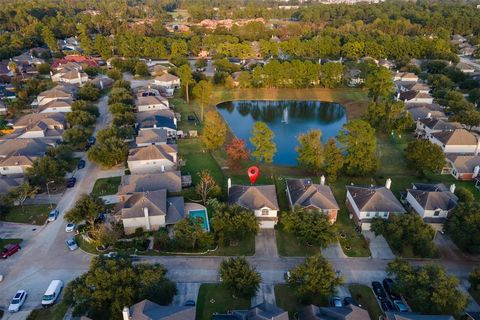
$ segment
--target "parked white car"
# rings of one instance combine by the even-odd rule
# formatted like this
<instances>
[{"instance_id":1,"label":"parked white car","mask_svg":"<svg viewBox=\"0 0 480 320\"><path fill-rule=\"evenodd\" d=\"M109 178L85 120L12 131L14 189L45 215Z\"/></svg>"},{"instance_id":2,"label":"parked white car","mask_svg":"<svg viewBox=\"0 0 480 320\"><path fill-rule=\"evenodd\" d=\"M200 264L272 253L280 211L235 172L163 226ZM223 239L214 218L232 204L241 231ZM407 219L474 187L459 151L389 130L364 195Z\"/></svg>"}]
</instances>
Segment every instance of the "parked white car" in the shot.
<instances>
[{"instance_id":1,"label":"parked white car","mask_svg":"<svg viewBox=\"0 0 480 320\"><path fill-rule=\"evenodd\" d=\"M74 250L78 249L78 246L75 240L76 239L72 237L72 238L67 239L65 242L67 246L70 251L74 251Z\"/></svg>"},{"instance_id":2,"label":"parked white car","mask_svg":"<svg viewBox=\"0 0 480 320\"><path fill-rule=\"evenodd\" d=\"M48 222L52 222L56 220L59 214L59 210L58 209L54 209L52 210L51 210L48 216Z\"/></svg>"},{"instance_id":3,"label":"parked white car","mask_svg":"<svg viewBox=\"0 0 480 320\"><path fill-rule=\"evenodd\" d=\"M65 230L68 234L68 232L73 232L75 229L76 225L73 223L68 223L66 226Z\"/></svg>"},{"instance_id":4,"label":"parked white car","mask_svg":"<svg viewBox=\"0 0 480 320\"><path fill-rule=\"evenodd\" d=\"M15 295L10 304L8 310L11 313L18 312L24 303L27 297L27 292L24 290L19 290Z\"/></svg>"}]
</instances>

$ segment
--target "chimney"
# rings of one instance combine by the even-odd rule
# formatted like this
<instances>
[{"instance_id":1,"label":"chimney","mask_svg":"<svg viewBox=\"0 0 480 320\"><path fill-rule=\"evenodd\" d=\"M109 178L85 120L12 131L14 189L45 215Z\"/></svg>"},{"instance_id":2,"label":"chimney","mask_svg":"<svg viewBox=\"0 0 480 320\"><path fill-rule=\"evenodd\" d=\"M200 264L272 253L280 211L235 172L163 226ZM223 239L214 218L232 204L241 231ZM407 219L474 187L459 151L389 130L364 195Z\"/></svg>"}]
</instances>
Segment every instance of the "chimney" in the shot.
<instances>
[{"instance_id":1,"label":"chimney","mask_svg":"<svg viewBox=\"0 0 480 320\"><path fill-rule=\"evenodd\" d=\"M473 178L476 178L478 175L480 171L480 166L475 166L473 176Z\"/></svg>"},{"instance_id":2,"label":"chimney","mask_svg":"<svg viewBox=\"0 0 480 320\"><path fill-rule=\"evenodd\" d=\"M323 174L320 179L320 183L322 186L325 185L325 177Z\"/></svg>"},{"instance_id":3,"label":"chimney","mask_svg":"<svg viewBox=\"0 0 480 320\"><path fill-rule=\"evenodd\" d=\"M385 186L387 189L390 189L392 181L389 177L386 181Z\"/></svg>"},{"instance_id":4,"label":"chimney","mask_svg":"<svg viewBox=\"0 0 480 320\"><path fill-rule=\"evenodd\" d=\"M450 187L450 192L453 193L455 192L455 188L456 188L455 184L452 184Z\"/></svg>"},{"instance_id":5,"label":"chimney","mask_svg":"<svg viewBox=\"0 0 480 320\"><path fill-rule=\"evenodd\" d=\"M231 189L231 178L228 178L227 183L227 192L228 194L230 187Z\"/></svg>"},{"instance_id":6,"label":"chimney","mask_svg":"<svg viewBox=\"0 0 480 320\"><path fill-rule=\"evenodd\" d=\"M430 111L427 115L428 116L425 118L430 119L432 118L432 115Z\"/></svg>"},{"instance_id":7,"label":"chimney","mask_svg":"<svg viewBox=\"0 0 480 320\"><path fill-rule=\"evenodd\" d=\"M150 231L150 224L149 215L149 211L148 207L144 207L143 210L144 215L145 219L145 226L147 231Z\"/></svg>"},{"instance_id":8,"label":"chimney","mask_svg":"<svg viewBox=\"0 0 480 320\"><path fill-rule=\"evenodd\" d=\"M128 307L126 306L125 306L122 311L123 320L130 320L130 312Z\"/></svg>"}]
</instances>

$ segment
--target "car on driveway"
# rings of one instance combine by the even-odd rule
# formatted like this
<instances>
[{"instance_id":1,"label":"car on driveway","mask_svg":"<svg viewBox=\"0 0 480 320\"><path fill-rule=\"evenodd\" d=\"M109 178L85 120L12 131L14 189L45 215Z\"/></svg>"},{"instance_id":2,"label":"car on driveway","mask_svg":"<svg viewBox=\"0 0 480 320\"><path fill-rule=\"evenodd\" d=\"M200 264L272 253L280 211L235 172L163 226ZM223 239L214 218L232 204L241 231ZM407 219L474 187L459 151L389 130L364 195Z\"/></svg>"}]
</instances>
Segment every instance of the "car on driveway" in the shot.
<instances>
[{"instance_id":1,"label":"car on driveway","mask_svg":"<svg viewBox=\"0 0 480 320\"><path fill-rule=\"evenodd\" d=\"M393 303L394 306L396 311L401 312L409 312L408 308L407 307L403 302L402 300L394 300Z\"/></svg>"},{"instance_id":2,"label":"car on driveway","mask_svg":"<svg viewBox=\"0 0 480 320\"><path fill-rule=\"evenodd\" d=\"M75 229L76 225L73 223L67 223L65 230L67 232L73 232Z\"/></svg>"},{"instance_id":3,"label":"car on driveway","mask_svg":"<svg viewBox=\"0 0 480 320\"><path fill-rule=\"evenodd\" d=\"M394 281L390 278L385 278L382 282L384 288L391 300L400 300L400 296L394 292Z\"/></svg>"},{"instance_id":4,"label":"car on driveway","mask_svg":"<svg viewBox=\"0 0 480 320\"><path fill-rule=\"evenodd\" d=\"M372 288L374 292L378 299L382 300L386 299L386 294L383 288L382 287L381 283L377 281L373 281L375 282L372 282Z\"/></svg>"},{"instance_id":5,"label":"car on driveway","mask_svg":"<svg viewBox=\"0 0 480 320\"><path fill-rule=\"evenodd\" d=\"M116 258L118 256L118 252L113 251L105 254L103 254L104 257L109 258Z\"/></svg>"},{"instance_id":6,"label":"car on driveway","mask_svg":"<svg viewBox=\"0 0 480 320\"><path fill-rule=\"evenodd\" d=\"M79 161L77 165L78 170L79 169L81 169L85 168L86 163L85 160L84 161L83 159Z\"/></svg>"},{"instance_id":7,"label":"car on driveway","mask_svg":"<svg viewBox=\"0 0 480 320\"><path fill-rule=\"evenodd\" d=\"M11 313L18 312L24 303L27 297L27 292L24 290L18 290L15 295L10 304L8 308L8 311Z\"/></svg>"},{"instance_id":8,"label":"car on driveway","mask_svg":"<svg viewBox=\"0 0 480 320\"><path fill-rule=\"evenodd\" d=\"M74 250L78 249L78 246L74 238L73 237L68 239L65 242L67 246L70 251L74 251Z\"/></svg>"},{"instance_id":9,"label":"car on driveway","mask_svg":"<svg viewBox=\"0 0 480 320\"><path fill-rule=\"evenodd\" d=\"M184 304L184 306L193 306L197 305L195 303L195 301L191 300L187 300Z\"/></svg>"},{"instance_id":10,"label":"car on driveway","mask_svg":"<svg viewBox=\"0 0 480 320\"><path fill-rule=\"evenodd\" d=\"M7 244L2 251L1 256L4 260L5 259L12 255L21 249L20 245L18 244Z\"/></svg>"},{"instance_id":11,"label":"car on driveway","mask_svg":"<svg viewBox=\"0 0 480 320\"><path fill-rule=\"evenodd\" d=\"M342 299L340 297L334 296L330 298L330 306L333 307L343 307Z\"/></svg>"},{"instance_id":12,"label":"car on driveway","mask_svg":"<svg viewBox=\"0 0 480 320\"><path fill-rule=\"evenodd\" d=\"M394 309L393 305L392 304L389 300L382 300L381 302L381 306L383 311L393 311Z\"/></svg>"},{"instance_id":13,"label":"car on driveway","mask_svg":"<svg viewBox=\"0 0 480 320\"><path fill-rule=\"evenodd\" d=\"M67 188L72 188L74 187L76 182L76 178L74 177L72 177L68 179L67 184Z\"/></svg>"},{"instance_id":14,"label":"car on driveway","mask_svg":"<svg viewBox=\"0 0 480 320\"><path fill-rule=\"evenodd\" d=\"M59 213L58 209L55 209L51 210L48 216L48 221L51 222L55 221L57 218L59 214Z\"/></svg>"}]
</instances>

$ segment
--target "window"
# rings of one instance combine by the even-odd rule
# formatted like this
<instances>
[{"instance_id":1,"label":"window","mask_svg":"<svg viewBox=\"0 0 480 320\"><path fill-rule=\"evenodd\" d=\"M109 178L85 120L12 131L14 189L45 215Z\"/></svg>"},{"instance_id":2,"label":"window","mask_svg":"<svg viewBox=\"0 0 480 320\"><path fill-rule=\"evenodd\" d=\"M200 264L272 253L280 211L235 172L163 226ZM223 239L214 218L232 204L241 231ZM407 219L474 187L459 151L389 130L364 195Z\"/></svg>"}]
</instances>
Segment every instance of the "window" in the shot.
<instances>
[{"instance_id":1,"label":"window","mask_svg":"<svg viewBox=\"0 0 480 320\"><path fill-rule=\"evenodd\" d=\"M370 217L370 212L366 212L366 217Z\"/></svg>"},{"instance_id":2,"label":"window","mask_svg":"<svg viewBox=\"0 0 480 320\"><path fill-rule=\"evenodd\" d=\"M384 218L387 218L388 217L388 213L386 211L383 215Z\"/></svg>"},{"instance_id":3,"label":"window","mask_svg":"<svg viewBox=\"0 0 480 320\"><path fill-rule=\"evenodd\" d=\"M262 209L261 214L263 215L261 216L269 215L269 210L267 209Z\"/></svg>"},{"instance_id":4,"label":"window","mask_svg":"<svg viewBox=\"0 0 480 320\"><path fill-rule=\"evenodd\" d=\"M434 216L437 217L440 215L441 210L439 209L438 209L434 211Z\"/></svg>"}]
</instances>

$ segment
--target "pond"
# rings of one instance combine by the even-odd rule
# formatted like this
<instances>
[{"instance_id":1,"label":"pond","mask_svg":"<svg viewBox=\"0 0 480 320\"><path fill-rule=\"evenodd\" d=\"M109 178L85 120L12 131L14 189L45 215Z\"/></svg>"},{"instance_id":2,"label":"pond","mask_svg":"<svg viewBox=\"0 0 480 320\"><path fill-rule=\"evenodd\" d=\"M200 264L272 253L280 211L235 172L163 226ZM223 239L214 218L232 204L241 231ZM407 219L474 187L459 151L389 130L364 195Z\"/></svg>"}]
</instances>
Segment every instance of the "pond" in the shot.
<instances>
[{"instance_id":1,"label":"pond","mask_svg":"<svg viewBox=\"0 0 480 320\"><path fill-rule=\"evenodd\" d=\"M298 145L298 135L313 129L320 129L322 132L322 142L324 143L337 134L347 120L345 108L341 105L337 103L314 101L283 101L244 100L240 101L231 101L222 103L217 106L219 112L237 137L246 141L248 148L252 150L252 146L249 140L254 123L258 121L264 121L275 134L274 141L277 146L277 152L273 160L274 164L292 166L297 165L297 154L295 150Z\"/></svg>"}]
</instances>

